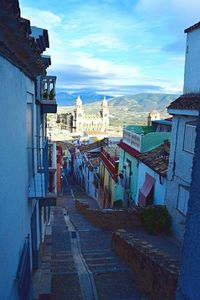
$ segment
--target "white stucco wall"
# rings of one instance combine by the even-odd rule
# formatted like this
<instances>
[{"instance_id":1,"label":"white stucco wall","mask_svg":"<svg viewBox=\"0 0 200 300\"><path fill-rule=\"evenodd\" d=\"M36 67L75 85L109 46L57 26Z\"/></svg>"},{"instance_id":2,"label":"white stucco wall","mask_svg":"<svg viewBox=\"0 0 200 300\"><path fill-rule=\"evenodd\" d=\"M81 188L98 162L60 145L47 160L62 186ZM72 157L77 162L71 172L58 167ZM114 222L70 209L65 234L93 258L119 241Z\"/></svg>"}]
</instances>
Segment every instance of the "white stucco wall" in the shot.
<instances>
[{"instance_id":1,"label":"white stucco wall","mask_svg":"<svg viewBox=\"0 0 200 300\"><path fill-rule=\"evenodd\" d=\"M172 131L170 151L169 166L168 170L167 183L166 199L166 203L168 210L172 217L172 227L174 235L180 240L182 241L185 227L185 216L179 211L177 209L178 193L179 185L190 187L192 167L193 163L193 154L183 150L184 137L184 133L185 127L186 122L193 121L195 117L185 116L173 116Z\"/></svg>"},{"instance_id":2,"label":"white stucco wall","mask_svg":"<svg viewBox=\"0 0 200 300\"><path fill-rule=\"evenodd\" d=\"M188 35L187 36L186 49L185 66L184 83L184 93L199 93L200 91L200 54L199 56L200 50L200 28L186 34Z\"/></svg>"},{"instance_id":3,"label":"white stucco wall","mask_svg":"<svg viewBox=\"0 0 200 300\"><path fill-rule=\"evenodd\" d=\"M98 200L98 194L93 183L94 181L94 174L92 170L92 172L86 167L85 169L84 167L84 171L85 185L85 190L87 194L93 198Z\"/></svg>"},{"instance_id":4,"label":"white stucco wall","mask_svg":"<svg viewBox=\"0 0 200 300\"><path fill-rule=\"evenodd\" d=\"M34 83L28 78L18 69L6 60L0 56L0 80L1 84L0 93L1 104L0 115L0 139L1 143L0 150L0 185L1 189L0 198L0 267L2 276L0 276L0 299L9 300L18 299L16 293L16 283L15 281L18 264L25 238L30 232L30 220L32 205L28 200L28 181L27 158L27 145L26 122L27 96L27 92L34 94Z\"/></svg>"},{"instance_id":5,"label":"white stucco wall","mask_svg":"<svg viewBox=\"0 0 200 300\"><path fill-rule=\"evenodd\" d=\"M138 204L139 190L140 189L141 189L145 181L145 174L147 173L155 179L154 190L154 199L153 204L158 205L158 204L163 205L165 204L165 200L166 184L166 178L163 177L159 178L160 177L159 174L154 171L140 161L139 163L138 170L138 180L137 189L136 204ZM160 182L161 179L161 184Z\"/></svg>"}]
</instances>

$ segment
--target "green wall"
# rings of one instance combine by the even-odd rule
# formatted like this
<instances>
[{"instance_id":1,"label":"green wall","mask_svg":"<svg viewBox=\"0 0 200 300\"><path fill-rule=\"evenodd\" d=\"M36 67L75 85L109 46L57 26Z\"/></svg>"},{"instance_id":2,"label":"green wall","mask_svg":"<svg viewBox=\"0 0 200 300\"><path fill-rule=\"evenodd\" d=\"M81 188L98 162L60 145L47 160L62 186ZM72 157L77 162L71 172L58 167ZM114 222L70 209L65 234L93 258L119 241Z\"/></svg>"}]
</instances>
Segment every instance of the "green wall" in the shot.
<instances>
[{"instance_id":1,"label":"green wall","mask_svg":"<svg viewBox=\"0 0 200 300\"><path fill-rule=\"evenodd\" d=\"M119 173L124 170L123 166L125 165L127 159L132 162L131 163L131 171L132 173L131 178L130 195L133 200L136 201L137 186L138 176L138 169L137 167L138 163L137 159L133 157L120 148L119 165ZM170 140L171 133L169 132L152 132L142 136L141 143L141 153L149 151L157 147L163 143L166 139ZM115 189L115 200L122 199L124 202L124 187L120 185L120 180Z\"/></svg>"},{"instance_id":2,"label":"green wall","mask_svg":"<svg viewBox=\"0 0 200 300\"><path fill-rule=\"evenodd\" d=\"M170 140L171 133L169 132L154 132L146 135L142 136L141 147L141 153L149 151L157 147L163 143L166 139Z\"/></svg>"},{"instance_id":3,"label":"green wall","mask_svg":"<svg viewBox=\"0 0 200 300\"><path fill-rule=\"evenodd\" d=\"M131 179L130 190L130 194L132 199L135 200L136 196L137 188L137 159L133 157L127 153L122 149L120 149L119 166L119 173L124 169L123 167L126 162L127 158L130 162L131 160L131 173L132 171ZM118 193L121 197L120 199L124 200L124 188L119 183L118 189Z\"/></svg>"}]
</instances>

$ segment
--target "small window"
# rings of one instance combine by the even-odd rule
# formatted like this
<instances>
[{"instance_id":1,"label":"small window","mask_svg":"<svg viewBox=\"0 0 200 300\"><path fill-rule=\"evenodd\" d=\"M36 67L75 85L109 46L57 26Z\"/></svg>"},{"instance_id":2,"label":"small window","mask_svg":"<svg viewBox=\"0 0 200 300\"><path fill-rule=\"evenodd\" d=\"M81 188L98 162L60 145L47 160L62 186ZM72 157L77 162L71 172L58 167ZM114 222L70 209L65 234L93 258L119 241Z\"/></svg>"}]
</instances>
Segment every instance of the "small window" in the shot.
<instances>
[{"instance_id":1,"label":"small window","mask_svg":"<svg viewBox=\"0 0 200 300\"><path fill-rule=\"evenodd\" d=\"M185 152L186 151L192 153L194 153L195 144L196 136L196 124L191 122L192 123L187 123L185 127L184 142L183 148Z\"/></svg>"},{"instance_id":2,"label":"small window","mask_svg":"<svg viewBox=\"0 0 200 300\"><path fill-rule=\"evenodd\" d=\"M189 189L185 187L181 186L179 186L178 198L177 207L178 210L185 215L186 215L188 208L189 193Z\"/></svg>"}]
</instances>

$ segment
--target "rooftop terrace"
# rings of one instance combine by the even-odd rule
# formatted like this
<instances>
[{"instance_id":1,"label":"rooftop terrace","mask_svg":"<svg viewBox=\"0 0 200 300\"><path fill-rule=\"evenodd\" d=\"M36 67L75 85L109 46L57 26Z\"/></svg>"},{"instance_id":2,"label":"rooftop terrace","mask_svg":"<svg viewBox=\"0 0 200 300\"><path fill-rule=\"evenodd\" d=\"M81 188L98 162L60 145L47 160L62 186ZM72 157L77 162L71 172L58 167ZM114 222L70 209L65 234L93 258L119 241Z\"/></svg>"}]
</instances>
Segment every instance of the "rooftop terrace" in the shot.
<instances>
[{"instance_id":1,"label":"rooftop terrace","mask_svg":"<svg viewBox=\"0 0 200 300\"><path fill-rule=\"evenodd\" d=\"M153 132L157 131L156 130L156 126L148 126L132 125L127 125L129 126L125 127L125 130L133 132L140 135L140 134L143 135Z\"/></svg>"}]
</instances>

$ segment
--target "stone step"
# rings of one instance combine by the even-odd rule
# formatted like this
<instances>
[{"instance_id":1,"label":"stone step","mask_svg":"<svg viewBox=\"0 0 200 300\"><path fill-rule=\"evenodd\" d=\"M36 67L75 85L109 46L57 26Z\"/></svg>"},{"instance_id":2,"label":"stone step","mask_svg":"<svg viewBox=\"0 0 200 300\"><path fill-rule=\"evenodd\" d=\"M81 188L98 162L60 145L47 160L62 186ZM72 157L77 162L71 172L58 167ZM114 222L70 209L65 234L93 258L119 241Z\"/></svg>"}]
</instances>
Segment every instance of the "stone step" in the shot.
<instances>
[{"instance_id":1,"label":"stone step","mask_svg":"<svg viewBox=\"0 0 200 300\"><path fill-rule=\"evenodd\" d=\"M110 268L128 268L125 265L121 264L121 265L117 262L108 262L110 263L104 262L100 262L102 263L94 261L92 262L87 262L87 263L90 269L91 268L99 268L99 267L107 269Z\"/></svg>"},{"instance_id":2,"label":"stone step","mask_svg":"<svg viewBox=\"0 0 200 300\"><path fill-rule=\"evenodd\" d=\"M90 271L94 274L101 273L110 273L121 272L128 271L128 268L127 267L117 266L102 266L104 267L100 266L89 266Z\"/></svg>"},{"instance_id":3,"label":"stone step","mask_svg":"<svg viewBox=\"0 0 200 300\"><path fill-rule=\"evenodd\" d=\"M100 256L102 257L96 256L85 256L85 259L89 262L94 260L99 261L103 260L107 262L105 263L109 263L109 261L113 261L120 262L120 261L117 257L113 256L105 257L107 256Z\"/></svg>"},{"instance_id":4,"label":"stone step","mask_svg":"<svg viewBox=\"0 0 200 300\"><path fill-rule=\"evenodd\" d=\"M106 255L104 256L108 255L110 255L117 256L109 249L103 249L99 250L95 249L96 250L85 250L83 251L84 255Z\"/></svg>"}]
</instances>

